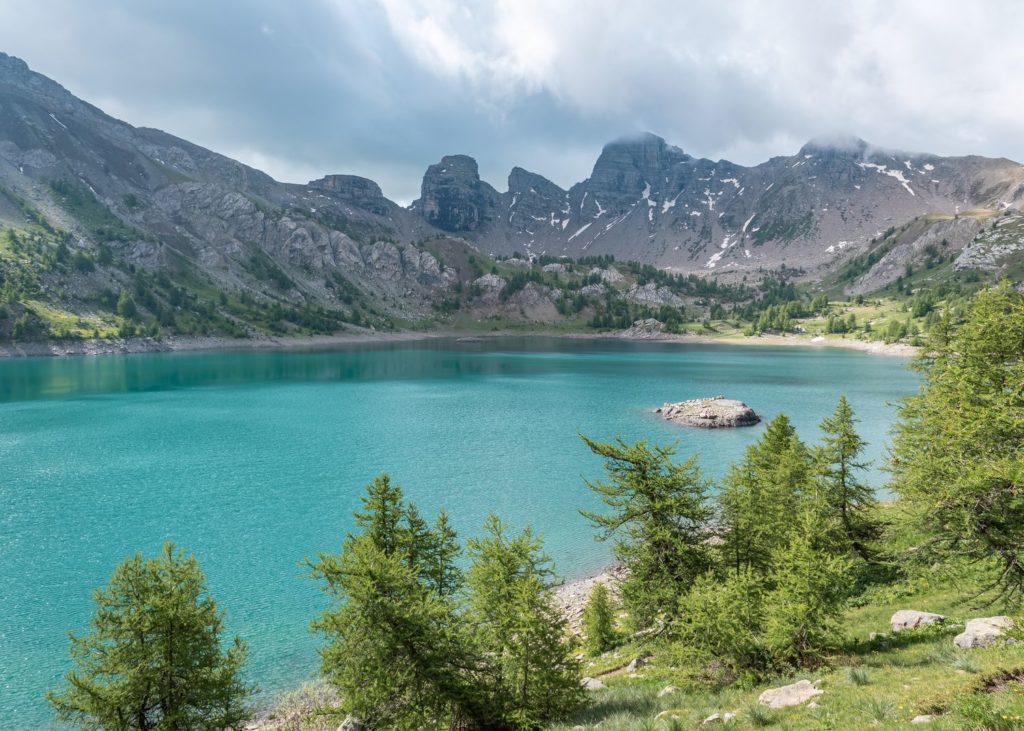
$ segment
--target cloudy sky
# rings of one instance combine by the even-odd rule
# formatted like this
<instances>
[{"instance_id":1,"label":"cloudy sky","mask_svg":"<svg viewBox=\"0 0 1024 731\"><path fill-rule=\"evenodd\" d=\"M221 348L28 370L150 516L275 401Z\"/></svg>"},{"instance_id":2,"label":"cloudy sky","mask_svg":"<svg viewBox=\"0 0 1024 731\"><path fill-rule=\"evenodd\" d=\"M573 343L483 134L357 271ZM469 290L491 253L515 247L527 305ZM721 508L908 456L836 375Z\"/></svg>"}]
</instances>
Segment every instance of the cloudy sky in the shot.
<instances>
[{"instance_id":1,"label":"cloudy sky","mask_svg":"<svg viewBox=\"0 0 1024 731\"><path fill-rule=\"evenodd\" d=\"M424 167L447 153L467 153L479 160L482 176L504 191L509 168L519 164L566 186L587 176L604 142L640 131L653 131L694 155L754 164L776 154L792 154L807 138L852 133L881 146L946 154L976 153L1024 160L1023 3L1012 0L860 0L849 2L734 0L492 0L176 0L172 3L116 0L4 0L0 6L0 50L22 58L78 95L132 124L157 127L264 169L282 181L302 182L332 171L361 174L379 181L387 195L404 203L416 197Z\"/></svg>"}]
</instances>

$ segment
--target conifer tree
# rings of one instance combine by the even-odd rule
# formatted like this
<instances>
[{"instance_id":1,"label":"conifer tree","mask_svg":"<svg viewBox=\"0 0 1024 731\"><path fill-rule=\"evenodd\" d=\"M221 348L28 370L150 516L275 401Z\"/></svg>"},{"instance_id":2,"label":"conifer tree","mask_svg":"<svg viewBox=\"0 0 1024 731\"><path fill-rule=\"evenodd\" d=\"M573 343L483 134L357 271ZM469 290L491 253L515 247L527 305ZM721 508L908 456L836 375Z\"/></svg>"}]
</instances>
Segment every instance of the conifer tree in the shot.
<instances>
[{"instance_id":1,"label":"conifer tree","mask_svg":"<svg viewBox=\"0 0 1024 731\"><path fill-rule=\"evenodd\" d=\"M893 487L918 518L921 528L931 537L926 547L940 558L960 557L985 562L994 569L991 587L1018 598L1024 591L1024 368L1024 295L1006 283L978 292L964 323L951 334L944 326L929 343L917 365L924 375L924 384L918 394L905 400L895 432L892 463Z\"/></svg>"},{"instance_id":2,"label":"conifer tree","mask_svg":"<svg viewBox=\"0 0 1024 731\"><path fill-rule=\"evenodd\" d=\"M773 570L768 578L771 589L764 595L764 643L777 663L792 663L803 666L812 666L821 663L821 652L835 646L839 641L838 623L851 587L849 579L850 558L832 552L820 514L808 506L796 519L797 529L790 532L787 544L776 548L772 556Z\"/></svg>"},{"instance_id":3,"label":"conifer tree","mask_svg":"<svg viewBox=\"0 0 1024 731\"><path fill-rule=\"evenodd\" d=\"M822 443L815 451L822 500L830 518L837 519L840 546L866 560L871 559L875 553L871 544L881 536L881 528L875 516L877 504L872 488L858 480L856 473L866 468L868 463L859 460L866 444L856 431L854 413L845 396L840 396L835 411L821 422L820 427L824 435Z\"/></svg>"},{"instance_id":4,"label":"conifer tree","mask_svg":"<svg viewBox=\"0 0 1024 731\"><path fill-rule=\"evenodd\" d=\"M310 565L312 577L321 579L334 602L312 625L328 639L321 651L323 673L339 689L344 710L371 727L406 731L449 728L461 731L511 731L531 729L572 709L581 700L577 664L568 657L564 619L551 602L551 568L538 540L529 530L511 538L496 517L488 519L483 537L470 542L471 566L465 578L455 563L460 551L456 535L443 511L431 530L414 505L406 504L400 488L382 475L369 485L356 521L361 531L346 537L340 554L321 554Z\"/></svg>"},{"instance_id":5,"label":"conifer tree","mask_svg":"<svg viewBox=\"0 0 1024 731\"><path fill-rule=\"evenodd\" d=\"M612 648L615 641L614 619L607 587L602 583L596 583L592 590L582 616L582 628L587 649L591 655L598 655Z\"/></svg>"},{"instance_id":6,"label":"conifer tree","mask_svg":"<svg viewBox=\"0 0 1024 731\"><path fill-rule=\"evenodd\" d=\"M482 683L484 688L493 683L488 694L494 715L518 729L535 729L581 704L583 698L578 664L570 657L565 619L552 600L553 573L550 558L542 552L541 542L528 527L516 535L509 535L507 529L497 517L492 515L485 521L483 537L469 540L467 546L471 562L466 577L469 600L467 619L476 634L476 642L483 648L487 666Z\"/></svg>"},{"instance_id":7,"label":"conifer tree","mask_svg":"<svg viewBox=\"0 0 1024 731\"><path fill-rule=\"evenodd\" d=\"M713 511L707 500L708 484L702 476L694 456L679 464L673 463L674 447L648 446L642 441L629 445L620 440L613 443L601 443L582 437L592 452L604 457L608 481L587 481L587 486L601 497L610 513L580 512L600 530L599 540L614 539L615 556L629 571L622 585L622 597L634 625L642 628L660 616L671 621L678 609L678 599L712 564L707 540Z\"/></svg>"},{"instance_id":8,"label":"conifer tree","mask_svg":"<svg viewBox=\"0 0 1024 731\"><path fill-rule=\"evenodd\" d=\"M762 574L768 572L772 550L785 544L794 525L793 519L810 486L812 461L809 451L799 439L794 427L783 413L771 420L759 441L746 449L743 459L728 469L719 498L722 539L721 552L728 570L739 573L749 569Z\"/></svg>"},{"instance_id":9,"label":"conifer tree","mask_svg":"<svg viewBox=\"0 0 1024 731\"><path fill-rule=\"evenodd\" d=\"M138 553L118 566L106 587L97 589L90 633L82 636L71 635L71 652L75 667L66 676L66 688L46 695L60 719L87 729L107 731L218 731L235 727L248 716L247 701L254 689L243 681L240 674L248 651L239 637L222 650L223 614L207 591L205 578L197 560L167 542L158 558L144 559Z\"/></svg>"}]
</instances>

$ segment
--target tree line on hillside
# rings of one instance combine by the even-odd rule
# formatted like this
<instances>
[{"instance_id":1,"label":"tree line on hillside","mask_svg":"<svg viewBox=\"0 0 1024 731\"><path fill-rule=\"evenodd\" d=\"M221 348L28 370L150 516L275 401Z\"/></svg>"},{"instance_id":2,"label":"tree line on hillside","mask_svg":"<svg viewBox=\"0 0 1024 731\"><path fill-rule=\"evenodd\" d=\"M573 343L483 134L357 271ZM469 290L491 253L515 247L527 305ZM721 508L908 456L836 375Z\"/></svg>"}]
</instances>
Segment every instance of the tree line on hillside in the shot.
<instances>
[{"instance_id":1,"label":"tree line on hillside","mask_svg":"<svg viewBox=\"0 0 1024 731\"><path fill-rule=\"evenodd\" d=\"M676 462L674 447L583 440L605 463L605 478L586 483L603 501L603 510L583 512L626 570L618 599L597 585L584 612L584 637L572 638L552 598L557 579L539 538L527 528L516 532L492 515L478 537L461 542L442 511L431 524L385 474L370 483L339 553L324 553L307 562L310 575L321 582L332 603L312 625L322 636L321 673L338 689L343 710L371 729L536 729L586 703L575 658L579 640L590 653L604 652L620 641L623 630L643 633L708 677L723 682L823 664L840 639L839 620L851 596L904 570L886 542L886 526L871 490L858 477L866 464L853 410L843 397L823 422L820 444L805 444L784 414L773 419L713 492L695 457ZM1024 295L1005 284L981 291L961 324L944 315L915 365L923 374L922 387L901 406L890 459L891 488L926 539L915 549L932 562L966 556L983 568L993 597L1021 601L1024 584ZM247 717L254 688L243 679L246 645L238 638L225 642L223 614L210 596L197 559L168 544L157 558L131 557L95 595L96 607L89 634L71 636L73 667L63 687L47 696L60 718L88 729L173 731L238 728ZM627 627L617 627L616 602L626 611Z\"/></svg>"}]
</instances>

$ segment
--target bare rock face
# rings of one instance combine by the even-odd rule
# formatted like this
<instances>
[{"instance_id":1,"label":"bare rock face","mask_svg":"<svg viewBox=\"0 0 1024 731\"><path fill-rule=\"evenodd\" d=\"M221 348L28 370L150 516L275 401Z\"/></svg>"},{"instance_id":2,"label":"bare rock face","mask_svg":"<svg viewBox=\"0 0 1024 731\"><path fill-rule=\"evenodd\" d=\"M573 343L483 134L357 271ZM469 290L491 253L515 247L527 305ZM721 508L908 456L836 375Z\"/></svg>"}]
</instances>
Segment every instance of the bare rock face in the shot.
<instances>
[{"instance_id":1,"label":"bare rock face","mask_svg":"<svg viewBox=\"0 0 1024 731\"><path fill-rule=\"evenodd\" d=\"M817 688L810 681L802 680L793 684L764 691L760 696L758 702L774 709L803 704L824 692Z\"/></svg>"},{"instance_id":2,"label":"bare rock face","mask_svg":"<svg viewBox=\"0 0 1024 731\"><path fill-rule=\"evenodd\" d=\"M924 625L943 622L946 617L938 614L913 610L899 610L892 615L890 622L891 629L894 633L910 629L915 629Z\"/></svg>"},{"instance_id":3,"label":"bare rock face","mask_svg":"<svg viewBox=\"0 0 1024 731\"><path fill-rule=\"evenodd\" d=\"M654 411L662 415L666 420L685 425L703 428L724 428L756 425L761 419L751 408L741 401L716 396L710 398L696 399L675 403L667 403Z\"/></svg>"},{"instance_id":4,"label":"bare rock face","mask_svg":"<svg viewBox=\"0 0 1024 731\"><path fill-rule=\"evenodd\" d=\"M499 195L492 187L480 179L477 164L473 158L463 155L444 156L440 162L429 167L423 179L420 199L414 203L415 209L431 224L443 230L454 232L475 231L491 221L497 208Z\"/></svg>"},{"instance_id":5,"label":"bare rock face","mask_svg":"<svg viewBox=\"0 0 1024 731\"><path fill-rule=\"evenodd\" d=\"M374 181L354 175L334 174L310 182L309 186L334 193L342 200L358 207L376 214L387 216L395 205L384 197L379 185Z\"/></svg>"}]
</instances>

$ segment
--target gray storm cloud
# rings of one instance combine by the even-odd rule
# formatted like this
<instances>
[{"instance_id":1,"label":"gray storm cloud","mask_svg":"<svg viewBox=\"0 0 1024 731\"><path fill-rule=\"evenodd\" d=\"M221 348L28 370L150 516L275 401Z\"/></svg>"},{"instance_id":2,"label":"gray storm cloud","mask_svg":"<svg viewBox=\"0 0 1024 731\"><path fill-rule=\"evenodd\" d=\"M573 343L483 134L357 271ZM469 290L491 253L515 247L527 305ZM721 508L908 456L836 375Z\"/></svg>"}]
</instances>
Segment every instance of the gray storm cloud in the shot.
<instances>
[{"instance_id":1,"label":"gray storm cloud","mask_svg":"<svg viewBox=\"0 0 1024 731\"><path fill-rule=\"evenodd\" d=\"M880 146L948 154L973 153L1024 159L1024 96L1014 78L1024 62L1018 31L1024 24L1024 4L998 0L973 3L865 0L857 3L676 2L672 0L583 1L323 0L304 3L181 0L173 4L127 3L116 0L6 0L0 7L0 50L18 55L80 96L135 125L155 126L263 168L279 179L301 182L328 172L351 172L378 180L388 195L403 202L415 198L424 166L451 152L476 156L483 176L501 189L512 166L520 165L566 185L586 177L603 143L648 129L695 155L753 164L777 154L788 154L816 135L855 135Z\"/></svg>"}]
</instances>

